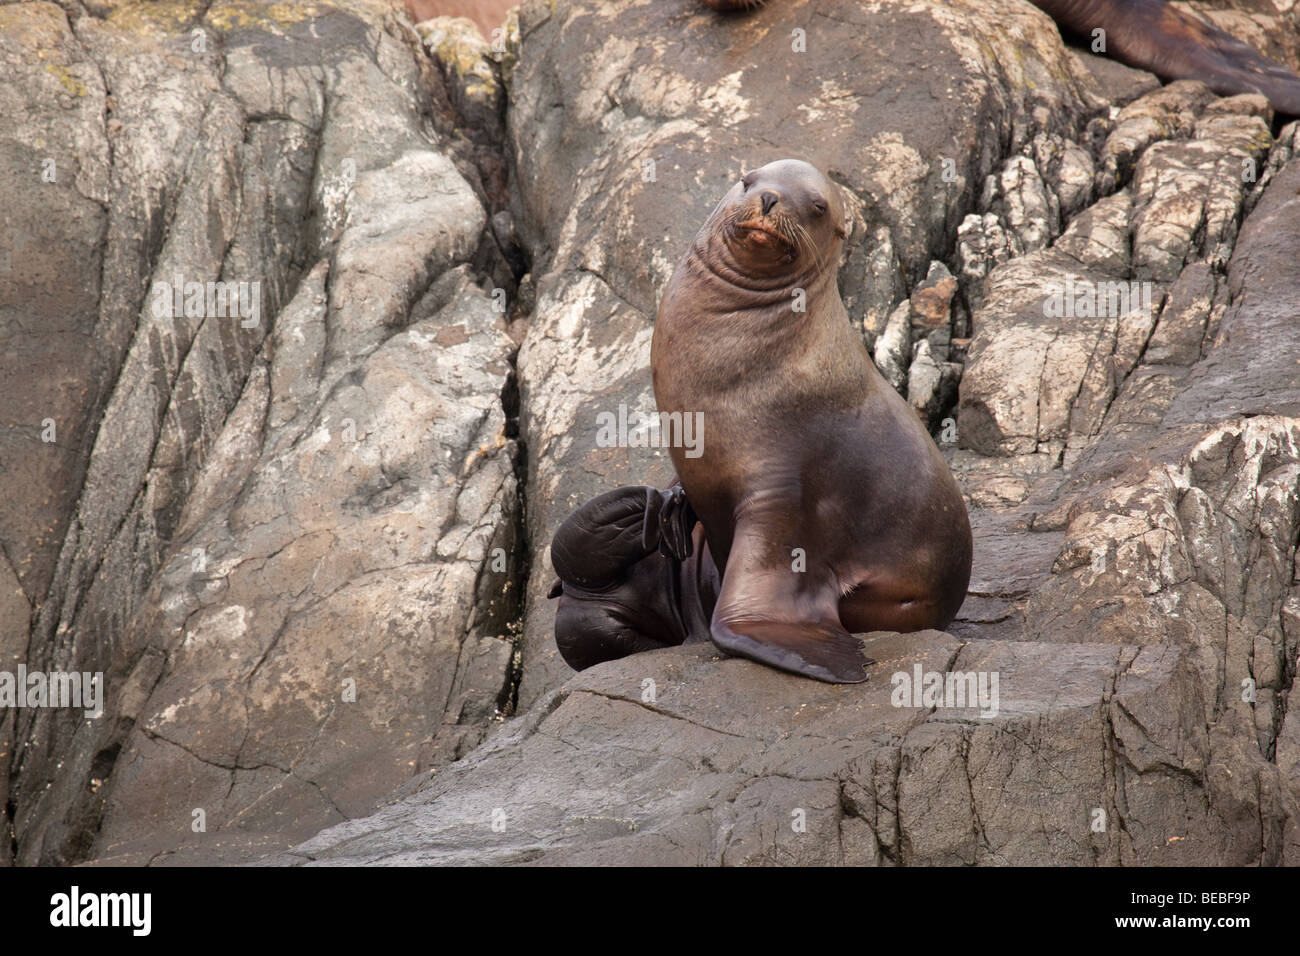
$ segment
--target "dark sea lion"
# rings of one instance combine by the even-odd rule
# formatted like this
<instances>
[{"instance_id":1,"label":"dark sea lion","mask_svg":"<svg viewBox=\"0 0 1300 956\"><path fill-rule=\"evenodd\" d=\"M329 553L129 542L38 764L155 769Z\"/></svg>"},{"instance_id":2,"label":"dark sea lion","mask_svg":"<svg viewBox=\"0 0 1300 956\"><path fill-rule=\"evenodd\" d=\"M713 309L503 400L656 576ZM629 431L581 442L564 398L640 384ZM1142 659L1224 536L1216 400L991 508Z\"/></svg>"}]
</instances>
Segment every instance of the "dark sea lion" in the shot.
<instances>
[{"instance_id":1,"label":"dark sea lion","mask_svg":"<svg viewBox=\"0 0 1300 956\"><path fill-rule=\"evenodd\" d=\"M1036 6L1052 17L1063 30L1087 39L1097 27L1106 31L1106 54L1130 66L1149 71L1165 82L1183 79L1201 80L1220 96L1254 92L1264 95L1278 113L1300 117L1300 79L1291 70L1195 15L1183 11L1162 0L1030 0ZM765 0L701 0L706 6L719 11L744 11L765 5Z\"/></svg>"},{"instance_id":2,"label":"dark sea lion","mask_svg":"<svg viewBox=\"0 0 1300 956\"><path fill-rule=\"evenodd\" d=\"M1167 83L1176 80L1199 80L1221 96L1233 96L1239 93L1262 93L1279 113L1300 117L1300 78L1284 66L1203 19L1160 0L1033 0L1033 4L1053 19L1065 31L1087 38L1098 27L1106 31L1106 54L1126 64L1155 74Z\"/></svg>"},{"instance_id":3,"label":"dark sea lion","mask_svg":"<svg viewBox=\"0 0 1300 956\"><path fill-rule=\"evenodd\" d=\"M600 495L575 510L558 529L551 543L551 559L558 578L548 596L559 598L555 628L557 648L567 663L577 670L634 653L709 639L709 625L721 580L703 537L703 531L678 485L662 491L646 486L628 486Z\"/></svg>"},{"instance_id":4,"label":"dark sea lion","mask_svg":"<svg viewBox=\"0 0 1300 956\"><path fill-rule=\"evenodd\" d=\"M702 455L689 458L681 446L669 449L677 474L701 524L711 556L724 573L709 632L720 649L833 683L865 680L865 661L852 631L944 629L964 600L971 567L971 532L964 502L940 453L914 411L880 376L848 319L835 282L845 221L836 189L814 166L785 159L747 174L722 199L679 264L661 299L652 345L653 386L661 413L703 413Z\"/></svg>"}]
</instances>

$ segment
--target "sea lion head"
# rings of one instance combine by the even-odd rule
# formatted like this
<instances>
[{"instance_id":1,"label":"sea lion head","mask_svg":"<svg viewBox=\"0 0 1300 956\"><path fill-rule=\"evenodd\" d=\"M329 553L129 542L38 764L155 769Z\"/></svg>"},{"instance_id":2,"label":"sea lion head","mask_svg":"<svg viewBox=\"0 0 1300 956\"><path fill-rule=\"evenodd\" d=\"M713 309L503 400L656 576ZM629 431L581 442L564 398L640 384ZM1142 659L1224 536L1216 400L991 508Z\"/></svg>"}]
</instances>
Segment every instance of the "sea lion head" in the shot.
<instances>
[{"instance_id":1,"label":"sea lion head","mask_svg":"<svg viewBox=\"0 0 1300 956\"><path fill-rule=\"evenodd\" d=\"M837 262L837 244L845 237L844 214L836 187L815 167L798 159L779 160L745 174L723 199L715 213L724 243L740 271L754 276L814 268L818 272Z\"/></svg>"}]
</instances>

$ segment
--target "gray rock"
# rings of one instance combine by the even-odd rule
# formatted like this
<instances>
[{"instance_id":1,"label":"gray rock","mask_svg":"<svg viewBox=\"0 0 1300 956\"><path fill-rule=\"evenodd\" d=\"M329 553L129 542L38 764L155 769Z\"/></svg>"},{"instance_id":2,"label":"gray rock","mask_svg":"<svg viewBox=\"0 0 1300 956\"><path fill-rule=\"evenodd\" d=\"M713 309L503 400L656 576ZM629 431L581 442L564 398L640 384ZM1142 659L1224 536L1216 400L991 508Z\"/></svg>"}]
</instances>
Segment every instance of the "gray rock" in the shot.
<instances>
[{"instance_id":1,"label":"gray rock","mask_svg":"<svg viewBox=\"0 0 1300 956\"><path fill-rule=\"evenodd\" d=\"M12 674L27 655L34 611L47 600L64 536L68 534L93 445L93 430L115 380L121 349L133 326L115 306L114 271L105 269L104 236L109 224L109 145L104 123L107 94L99 66L79 44L60 8L50 4L0 6L0 110L6 118L6 133L0 140L0 178L5 196L0 206L0 411L0 476L7 491L0 502L0 670ZM0 707L0 807L11 799L11 770L18 741L17 712ZM12 844L8 814L0 813L0 866L8 861Z\"/></svg>"},{"instance_id":2,"label":"gray rock","mask_svg":"<svg viewBox=\"0 0 1300 956\"><path fill-rule=\"evenodd\" d=\"M65 709L3 714L4 786L22 863L66 863L93 855L125 862L231 859L265 852L360 812L421 767L452 759L477 743L507 699L514 666L507 625L518 603L514 453L503 404L513 348L493 301L465 273L487 223L483 200L456 166L472 170L429 124L447 95L412 33L384 8L205 7L197 13L204 43L162 8L129 6L72 19L49 3L3 7L2 56L15 65L53 55L50 69L18 69L3 95L27 103L13 143L30 142L19 164L5 163L6 189L33 201L13 208L18 234L35 237L38 214L51 241L39 259L24 245L0 279L6 331L40 356L28 398L4 404L29 428L30 476L65 474L21 513L47 526L49 539L13 522L0 528L23 577L0 566L0 581L31 587L31 634L0 633L6 664L17 650L30 669L103 671L107 684L105 716L88 721ZM161 282L246 282L250 316L159 308ZM53 323L27 308L48 267L76 277L64 299L34 297L63 315ZM45 152L62 171L45 195L37 184ZM33 441L45 415L58 421L58 443ZM23 332L33 323L52 330L47 341ZM207 833L193 832L194 810L204 810ZM343 700L345 680L356 682L356 703Z\"/></svg>"},{"instance_id":3,"label":"gray rock","mask_svg":"<svg viewBox=\"0 0 1300 956\"><path fill-rule=\"evenodd\" d=\"M1068 649L995 642L962 645L936 632L869 637L867 651L879 661L868 683L851 689L809 683L738 660L716 660L708 648L681 648L627 659L580 674L541 703L508 733L367 820L342 824L294 850L292 857L325 865L453 863L907 865L1027 863L1034 857L1091 864L1098 856L1150 861L1164 848L1149 833L1089 832L1091 808L1113 808L1115 778L1104 761L1111 722L1131 707L1148 716L1180 678L1173 652L1077 645ZM981 717L977 708L894 707L893 674L910 676L921 672L959 670L999 674L1000 704L996 717ZM1156 770L1142 781L1159 791L1149 799L1181 797L1185 784ZM1178 725L1176 718L1134 729L1133 746ZM1064 684L1045 677L1049 655L1073 674ZM1173 806L1160 826L1181 827L1180 810ZM1017 797L1026 781L1033 781L1033 801ZM1195 833L1210 833L1213 821L1203 820ZM642 695L653 680L654 700Z\"/></svg>"},{"instance_id":4,"label":"gray rock","mask_svg":"<svg viewBox=\"0 0 1300 956\"><path fill-rule=\"evenodd\" d=\"M1233 788L1227 759L1214 758L1200 708L1174 709L1168 699L1198 699L1194 674L1177 648L980 641L965 645L933 633L869 636L866 649L879 662L867 684L849 689L812 684L738 660L717 661L706 647L678 648L604 665L576 677L491 743L372 816L335 827L276 860L324 865L541 864L597 865L824 864L901 865L1073 863L1191 863L1204 859L1255 862L1262 848L1274 861L1300 848L1295 826L1264 836L1247 811L1252 778ZM897 707L895 690L917 671L998 675L998 713L983 717L977 708ZM1224 798L1221 817L1204 805L1207 776ZM1286 795L1256 753L1255 765L1272 798Z\"/></svg>"},{"instance_id":5,"label":"gray rock","mask_svg":"<svg viewBox=\"0 0 1300 956\"><path fill-rule=\"evenodd\" d=\"M1127 66L1112 58L1093 54L1085 49L1073 48L1068 51L1071 58L1090 74L1099 89L1100 95L1111 104L1121 107L1126 105L1139 97L1160 87L1160 80L1153 74Z\"/></svg>"},{"instance_id":6,"label":"gray rock","mask_svg":"<svg viewBox=\"0 0 1300 956\"><path fill-rule=\"evenodd\" d=\"M1172 139L1186 138L1194 132L1196 115L1215 97L1203 83L1188 80L1175 82L1144 95L1119 111L1102 150L1099 190L1104 196L1125 185L1131 177L1136 160L1154 143Z\"/></svg>"},{"instance_id":7,"label":"gray rock","mask_svg":"<svg viewBox=\"0 0 1300 956\"><path fill-rule=\"evenodd\" d=\"M1053 135L1039 134L1032 143L1036 167L1042 171L1046 183L1050 184L1049 205L1055 208L1057 215L1049 224L1053 237L1059 234L1062 221L1068 221L1092 203L1095 186L1095 172L1094 163L1089 152L1076 142Z\"/></svg>"},{"instance_id":8,"label":"gray rock","mask_svg":"<svg viewBox=\"0 0 1300 956\"><path fill-rule=\"evenodd\" d=\"M14 491L0 509L0 665L106 671L107 714L91 722L64 711L0 712L0 801L23 863L460 863L1271 864L1300 862L1300 728L1290 701L1300 648L1295 543L1300 536L1300 387L1296 127L1271 143L1267 105L1252 95L1218 100L1196 82L1164 87L1064 51L1051 21L1027 4L821 5L817 19L795 3L730 18L635 0L528 0L492 45L456 22L411 26L381 3L348 7L0 4L1 110L17 119L0 148L7 202L0 212L0 404L12 417L1 459ZM970 594L950 634L868 635L873 679L858 687L820 685L694 646L627 658L575 675L555 655L547 546L554 528L580 501L621 483L668 482L665 450L600 438L598 414L653 408L647 355L657 294L715 200L743 169L785 153L793 135L840 186L849 219L841 291L869 349L933 429L968 499L976 543ZM155 312L150 288L177 274L199 280L260 278L260 322ZM894 699L915 668L998 677L997 714ZM1129 281L1150 282L1150 308L1110 307ZM1247 34L1286 11L1216 12ZM1093 283L1092 307L1076 310L1078 283ZM1061 284L1061 310L1043 309L1052 282ZM192 47L194 17L210 45Z\"/></svg>"},{"instance_id":9,"label":"gray rock","mask_svg":"<svg viewBox=\"0 0 1300 956\"><path fill-rule=\"evenodd\" d=\"M572 678L465 760L408 787L373 817L333 827L278 860L317 863L736 863L1258 865L1300 861L1300 735L1287 707L1300 654L1292 569L1300 530L1300 418L1293 417L1300 340L1282 317L1300 308L1285 260L1300 253L1300 232L1286 215L1300 169L1273 153L1257 207L1236 235L1249 183L1216 182L1209 157L1265 160L1258 114L1184 84L1158 91L1121 118L1096 203L1070 220L1056 242L1026 254L1023 236L1002 224L1007 208L965 217L957 257L963 294L977 306L957 426L961 452L943 446L970 502L976 554L970 593L952 634L871 635L868 648L880 663L862 688L827 688L715 655L706 647L680 648L612 662ZM1003 705L992 719L937 708L919 714L887 705L892 675L918 663L925 669L998 673ZM1049 315L1043 307L1048 282L1127 282L1154 274L1150 309L1111 310L1105 287L1083 314ZM913 396L925 393L938 365L924 337L909 368ZM899 305L874 342L881 366L897 365L888 337L911 321L911 305ZM1177 180L1196 195L1177 204ZM1054 173L1042 192L1060 194Z\"/></svg>"},{"instance_id":10,"label":"gray rock","mask_svg":"<svg viewBox=\"0 0 1300 956\"><path fill-rule=\"evenodd\" d=\"M985 279L995 267L1024 252L1017 239L1008 235L999 218L992 213L966 215L959 227L957 245L958 275L964 297L973 312L983 304Z\"/></svg>"},{"instance_id":11,"label":"gray rock","mask_svg":"<svg viewBox=\"0 0 1300 956\"><path fill-rule=\"evenodd\" d=\"M937 428L945 412L951 410L956 396L962 370L961 364L936 360L928 340L921 340L917 345L908 372L906 397L930 430Z\"/></svg>"},{"instance_id":12,"label":"gray rock","mask_svg":"<svg viewBox=\"0 0 1300 956\"><path fill-rule=\"evenodd\" d=\"M1043 248L1056 235L1059 216L1059 206L1053 195L1049 194L1033 160L1023 155L1010 158L997 178L990 178L986 206L995 212L1015 239L1015 247L1027 253Z\"/></svg>"},{"instance_id":13,"label":"gray rock","mask_svg":"<svg viewBox=\"0 0 1300 956\"><path fill-rule=\"evenodd\" d=\"M876 365L886 380L893 388L905 394L905 387L912 349L911 340L910 307L909 303L902 303L891 315L884 331L877 341L873 358Z\"/></svg>"},{"instance_id":14,"label":"gray rock","mask_svg":"<svg viewBox=\"0 0 1300 956\"><path fill-rule=\"evenodd\" d=\"M902 272L895 254L889 228L879 225L872 236L858 243L848 256L847 263L841 269L842 283L845 287L843 298L851 320L861 329L864 342L869 352L874 353L876 342L885 330L889 317L897 305L906 295ZM861 275L863 279L851 278L855 273Z\"/></svg>"},{"instance_id":15,"label":"gray rock","mask_svg":"<svg viewBox=\"0 0 1300 956\"><path fill-rule=\"evenodd\" d=\"M1157 326L1148 343L1142 358L1143 364L1190 366L1197 362L1209 348L1207 333L1212 324L1218 326L1213 313L1221 313L1223 306L1217 274L1208 263L1197 262L1183 269L1178 278L1171 286Z\"/></svg>"},{"instance_id":16,"label":"gray rock","mask_svg":"<svg viewBox=\"0 0 1300 956\"><path fill-rule=\"evenodd\" d=\"M1128 145L1145 150L1130 158L1136 167L1129 187L1103 199L1074 219L1053 246L998 265L985 279L960 400L963 445L985 454L1016 455L1045 450L1064 453L1067 466L1099 433L1107 410L1148 346L1171 282L1178 290L1169 324L1160 334L1151 362L1165 361L1166 340L1177 335L1176 323L1195 321L1184 298L1193 284L1212 282L1231 254L1249 185L1241 170L1262 166L1272 139L1258 114L1258 98L1230 98L1208 110L1198 84L1174 84L1131 104L1110 143L1130 124L1174 120L1191 139L1133 138ZM1201 324L1203 337L1214 287L1200 293L1207 299Z\"/></svg>"}]
</instances>

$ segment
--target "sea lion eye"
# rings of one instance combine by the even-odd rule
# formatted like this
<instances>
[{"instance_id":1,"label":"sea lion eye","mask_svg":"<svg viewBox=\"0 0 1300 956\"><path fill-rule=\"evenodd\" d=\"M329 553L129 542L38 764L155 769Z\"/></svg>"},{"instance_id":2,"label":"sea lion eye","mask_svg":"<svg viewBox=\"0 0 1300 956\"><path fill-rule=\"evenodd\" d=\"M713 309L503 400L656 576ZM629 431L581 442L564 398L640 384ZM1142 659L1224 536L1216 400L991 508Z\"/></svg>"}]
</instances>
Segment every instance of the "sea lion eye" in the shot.
<instances>
[{"instance_id":1,"label":"sea lion eye","mask_svg":"<svg viewBox=\"0 0 1300 956\"><path fill-rule=\"evenodd\" d=\"M827 205L825 201L821 199L817 199L812 202L812 207L816 215L821 216L827 212Z\"/></svg>"}]
</instances>

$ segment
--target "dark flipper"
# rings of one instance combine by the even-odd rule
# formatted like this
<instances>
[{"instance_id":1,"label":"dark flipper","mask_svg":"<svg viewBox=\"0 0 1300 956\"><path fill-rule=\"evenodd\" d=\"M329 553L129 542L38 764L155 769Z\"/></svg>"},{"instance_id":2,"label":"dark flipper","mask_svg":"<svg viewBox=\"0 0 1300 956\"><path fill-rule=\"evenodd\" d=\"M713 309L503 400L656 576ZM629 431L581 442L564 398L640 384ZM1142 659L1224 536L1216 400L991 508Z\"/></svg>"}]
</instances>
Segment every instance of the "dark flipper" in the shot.
<instances>
[{"instance_id":1,"label":"dark flipper","mask_svg":"<svg viewBox=\"0 0 1300 956\"><path fill-rule=\"evenodd\" d=\"M1163 80L1198 79L1222 96L1253 92L1264 94L1277 112L1300 117L1300 76L1208 22L1159 0L1032 0L1061 26L1087 40L1098 27L1106 32L1107 54L1129 65L1153 72Z\"/></svg>"},{"instance_id":2,"label":"dark flipper","mask_svg":"<svg viewBox=\"0 0 1300 956\"><path fill-rule=\"evenodd\" d=\"M643 544L648 548L657 547L662 555L684 562L692 553L692 532L698 519L679 483L675 483L667 489L648 496L645 517Z\"/></svg>"},{"instance_id":3,"label":"dark flipper","mask_svg":"<svg viewBox=\"0 0 1300 956\"><path fill-rule=\"evenodd\" d=\"M671 629L656 629L654 633L648 633L643 622L625 608L599 600L570 598L565 596L557 610L555 637L557 648L564 659L575 671L637 653L676 645L682 643Z\"/></svg>"},{"instance_id":4,"label":"dark flipper","mask_svg":"<svg viewBox=\"0 0 1300 956\"><path fill-rule=\"evenodd\" d=\"M656 551L681 562L691 553L691 531L696 519L679 485L662 491L649 486L625 486L591 499L573 512L557 530L551 545L552 564L561 581L586 589L597 589L616 581L632 566ZM551 596L559 596L553 586Z\"/></svg>"},{"instance_id":5,"label":"dark flipper","mask_svg":"<svg viewBox=\"0 0 1300 956\"><path fill-rule=\"evenodd\" d=\"M712 628L713 642L721 649L733 655L742 656L779 669L833 683L860 683L868 678L866 667L874 662L863 656L860 642L840 626L813 622L791 622L744 620L720 621L715 613Z\"/></svg>"},{"instance_id":6,"label":"dark flipper","mask_svg":"<svg viewBox=\"0 0 1300 956\"><path fill-rule=\"evenodd\" d=\"M576 670L643 651L678 645L705 627L708 612L701 609L702 593L684 594L685 587L709 577L693 558L692 532L698 521L679 484L662 491L648 486L625 486L592 499L575 510L556 532L551 548L552 563L559 577L547 596L559 599L555 625L555 642L563 658Z\"/></svg>"},{"instance_id":7,"label":"dark flipper","mask_svg":"<svg viewBox=\"0 0 1300 956\"><path fill-rule=\"evenodd\" d=\"M711 625L712 641L723 651L798 674L833 683L857 683L867 680L866 667L873 662L863 655L860 642L845 630L838 619L838 586L828 570L796 572L787 566L771 563L773 551L762 528L743 520L737 525Z\"/></svg>"}]
</instances>

